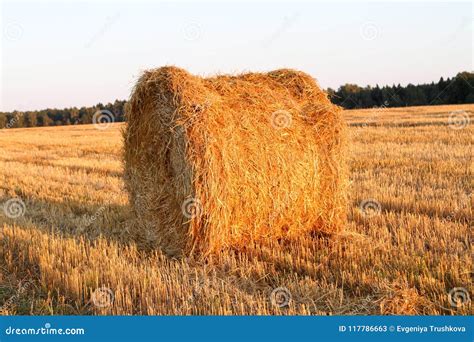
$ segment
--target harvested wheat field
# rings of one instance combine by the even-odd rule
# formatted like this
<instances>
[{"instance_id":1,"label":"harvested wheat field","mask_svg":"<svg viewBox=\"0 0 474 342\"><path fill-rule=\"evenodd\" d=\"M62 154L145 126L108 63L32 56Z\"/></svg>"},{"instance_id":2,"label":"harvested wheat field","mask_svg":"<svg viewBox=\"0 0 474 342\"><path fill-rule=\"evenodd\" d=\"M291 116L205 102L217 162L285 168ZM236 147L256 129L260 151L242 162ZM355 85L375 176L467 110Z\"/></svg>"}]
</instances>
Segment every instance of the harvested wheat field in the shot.
<instances>
[{"instance_id":1,"label":"harvested wheat field","mask_svg":"<svg viewBox=\"0 0 474 342\"><path fill-rule=\"evenodd\" d=\"M474 105L447 106L345 111L344 116L349 125L349 157L350 177L348 221L344 230L330 237L322 235L306 236L293 241L276 241L266 244L249 244L243 249L229 249L204 261L192 258L170 259L157 250L148 249L130 239L133 227L128 224L131 212L123 181L121 123L100 130L92 125L1 130L0 135L1 238L0 243L0 303L3 314L314 314L423 314L464 315L473 313L472 299L472 146Z\"/></svg>"},{"instance_id":2,"label":"harvested wheat field","mask_svg":"<svg viewBox=\"0 0 474 342\"><path fill-rule=\"evenodd\" d=\"M231 247L239 251L253 242L300 238L311 233L334 233L343 230L346 214L346 169L344 144L346 137L346 126L339 107L333 105L312 77L302 72L286 69L263 73L249 73L236 76L221 75L203 79L176 67L163 67L145 72L138 82L131 97L127 128L124 134L125 166L125 182L137 223L134 230L152 246L159 246L169 255L210 254Z\"/></svg>"}]
</instances>

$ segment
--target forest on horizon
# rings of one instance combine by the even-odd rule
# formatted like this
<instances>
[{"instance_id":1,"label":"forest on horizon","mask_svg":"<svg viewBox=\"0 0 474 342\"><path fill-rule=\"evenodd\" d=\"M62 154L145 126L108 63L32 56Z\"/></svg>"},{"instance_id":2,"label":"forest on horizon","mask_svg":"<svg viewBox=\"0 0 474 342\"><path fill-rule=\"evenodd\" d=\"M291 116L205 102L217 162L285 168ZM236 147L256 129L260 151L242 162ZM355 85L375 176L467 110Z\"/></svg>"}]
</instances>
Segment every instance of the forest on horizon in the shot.
<instances>
[{"instance_id":1,"label":"forest on horizon","mask_svg":"<svg viewBox=\"0 0 474 342\"><path fill-rule=\"evenodd\" d=\"M396 107L413 106L474 103L474 72L460 72L454 77L445 79L441 77L437 83L434 82L416 85L410 84L406 86L396 85L379 87L379 85L362 87L354 84L346 84L341 86L336 90L328 88L327 92L332 102L346 109L353 109L383 107ZM105 111L109 116L109 120L113 122L121 122L126 121L125 115L127 102L123 100L115 100L114 102L105 104L99 103L95 106L79 108L75 107L59 109L51 108L33 111L0 112L0 128L10 128L88 124L93 123L94 115L100 111Z\"/></svg>"}]
</instances>

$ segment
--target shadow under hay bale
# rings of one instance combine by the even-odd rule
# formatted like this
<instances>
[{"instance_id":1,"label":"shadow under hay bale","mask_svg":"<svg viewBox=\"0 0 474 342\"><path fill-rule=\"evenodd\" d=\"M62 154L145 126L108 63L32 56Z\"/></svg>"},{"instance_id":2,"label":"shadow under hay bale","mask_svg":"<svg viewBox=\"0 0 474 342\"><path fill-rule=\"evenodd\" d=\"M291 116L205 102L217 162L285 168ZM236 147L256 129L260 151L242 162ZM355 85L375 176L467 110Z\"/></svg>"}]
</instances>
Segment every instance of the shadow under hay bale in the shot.
<instances>
[{"instance_id":1,"label":"shadow under hay bale","mask_svg":"<svg viewBox=\"0 0 474 342\"><path fill-rule=\"evenodd\" d=\"M266 73L251 73L235 76L226 75L209 78L201 78L172 66L146 71L139 80L129 101L128 124L124 133L125 155L125 180L140 236L171 255L208 254L228 247L240 248L251 242L301 236L312 232L331 233L341 230L345 221L347 172L345 162L345 125L339 107L331 104L326 95L309 75L296 71L284 69Z\"/></svg>"}]
</instances>

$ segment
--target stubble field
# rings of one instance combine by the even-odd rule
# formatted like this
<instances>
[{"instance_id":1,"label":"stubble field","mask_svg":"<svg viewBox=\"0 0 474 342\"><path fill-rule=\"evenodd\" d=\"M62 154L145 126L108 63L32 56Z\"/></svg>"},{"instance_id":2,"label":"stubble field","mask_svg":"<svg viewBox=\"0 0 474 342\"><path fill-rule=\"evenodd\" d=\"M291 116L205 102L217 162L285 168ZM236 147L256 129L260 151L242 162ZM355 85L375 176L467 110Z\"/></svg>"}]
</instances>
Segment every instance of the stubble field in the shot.
<instances>
[{"instance_id":1,"label":"stubble field","mask_svg":"<svg viewBox=\"0 0 474 342\"><path fill-rule=\"evenodd\" d=\"M0 130L0 212L0 309L3 314L316 314L472 314L472 212L474 105L460 105L345 111L351 137L350 152L351 186L346 231L333 237L302 237L300 241L251 246L241 251L232 250L206 261L190 259L171 260L156 250L145 249L146 237L135 237L129 221L128 197L123 187L121 156L121 123L102 130L92 125Z\"/></svg>"}]
</instances>

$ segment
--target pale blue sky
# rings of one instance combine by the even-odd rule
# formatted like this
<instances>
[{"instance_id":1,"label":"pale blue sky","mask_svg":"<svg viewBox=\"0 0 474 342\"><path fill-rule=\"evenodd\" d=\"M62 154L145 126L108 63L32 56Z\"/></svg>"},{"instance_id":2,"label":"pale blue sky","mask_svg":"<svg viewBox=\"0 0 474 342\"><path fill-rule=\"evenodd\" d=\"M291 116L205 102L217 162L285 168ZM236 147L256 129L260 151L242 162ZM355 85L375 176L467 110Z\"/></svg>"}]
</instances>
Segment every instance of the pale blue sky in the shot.
<instances>
[{"instance_id":1,"label":"pale blue sky","mask_svg":"<svg viewBox=\"0 0 474 342\"><path fill-rule=\"evenodd\" d=\"M421 3L309 2L242 2L228 3L208 2L176 3L127 1L123 2L16 2L3 2L2 9L2 72L1 76L2 94L0 110L28 110L54 107L87 106L127 98L140 72L146 69L171 64L185 68L194 73L206 75L222 72L264 71L285 67L300 69L313 75L323 87L336 87L345 83L355 83L361 85L418 83L436 81L442 76L453 76L460 71L473 69L472 46L472 28L474 17L471 3L425 2Z\"/></svg>"}]
</instances>

